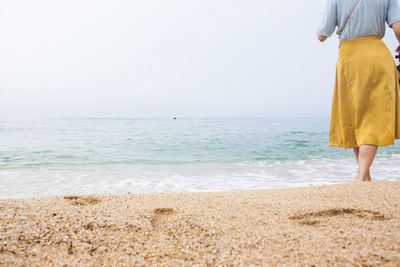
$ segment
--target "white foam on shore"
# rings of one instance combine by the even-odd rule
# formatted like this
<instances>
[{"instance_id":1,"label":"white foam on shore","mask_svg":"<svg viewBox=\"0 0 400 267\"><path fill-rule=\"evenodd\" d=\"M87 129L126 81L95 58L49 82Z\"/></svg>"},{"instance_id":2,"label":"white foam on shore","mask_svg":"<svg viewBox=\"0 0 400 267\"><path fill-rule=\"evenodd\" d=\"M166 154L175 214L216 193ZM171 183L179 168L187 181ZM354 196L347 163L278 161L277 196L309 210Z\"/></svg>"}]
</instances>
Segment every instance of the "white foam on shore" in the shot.
<instances>
[{"instance_id":1,"label":"white foam on shore","mask_svg":"<svg viewBox=\"0 0 400 267\"><path fill-rule=\"evenodd\" d=\"M69 166L29 168L17 168L1 169L0 174L0 198L20 198L75 194L113 194L136 193L158 193L197 192L237 190L285 188L321 185L348 182L352 181L355 175L357 166L353 159L316 159L282 162L249 162L229 164L223 163L180 165L120 165L98 166L83 166L79 167ZM385 180L400 181L400 167L398 155L377 158L372 169L373 180Z\"/></svg>"}]
</instances>

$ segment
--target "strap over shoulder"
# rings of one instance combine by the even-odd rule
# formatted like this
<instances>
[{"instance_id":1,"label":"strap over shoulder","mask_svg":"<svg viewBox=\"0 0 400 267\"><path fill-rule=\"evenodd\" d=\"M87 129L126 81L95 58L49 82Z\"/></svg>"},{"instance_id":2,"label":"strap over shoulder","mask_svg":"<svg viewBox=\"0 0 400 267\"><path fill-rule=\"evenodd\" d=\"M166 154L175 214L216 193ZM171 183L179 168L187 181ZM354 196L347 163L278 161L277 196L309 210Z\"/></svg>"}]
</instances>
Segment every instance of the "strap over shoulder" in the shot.
<instances>
[{"instance_id":1,"label":"strap over shoulder","mask_svg":"<svg viewBox=\"0 0 400 267\"><path fill-rule=\"evenodd\" d=\"M340 36L343 35L343 34L347 28L350 21L358 9L362 1L363 0L359 0L358 4L357 4L349 18L346 23L340 35Z\"/></svg>"}]
</instances>

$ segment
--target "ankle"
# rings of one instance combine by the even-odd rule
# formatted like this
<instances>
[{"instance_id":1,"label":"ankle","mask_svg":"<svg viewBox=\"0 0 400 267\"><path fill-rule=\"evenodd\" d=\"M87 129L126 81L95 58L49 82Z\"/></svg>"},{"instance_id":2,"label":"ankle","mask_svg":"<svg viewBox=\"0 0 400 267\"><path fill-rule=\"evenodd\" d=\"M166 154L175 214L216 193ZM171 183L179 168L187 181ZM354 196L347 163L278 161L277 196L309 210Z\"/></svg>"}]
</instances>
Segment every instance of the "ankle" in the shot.
<instances>
[{"instance_id":1,"label":"ankle","mask_svg":"<svg viewBox=\"0 0 400 267\"><path fill-rule=\"evenodd\" d=\"M369 170L368 172L362 172L358 171L357 175L355 179L355 180L360 181L371 181L371 178Z\"/></svg>"}]
</instances>

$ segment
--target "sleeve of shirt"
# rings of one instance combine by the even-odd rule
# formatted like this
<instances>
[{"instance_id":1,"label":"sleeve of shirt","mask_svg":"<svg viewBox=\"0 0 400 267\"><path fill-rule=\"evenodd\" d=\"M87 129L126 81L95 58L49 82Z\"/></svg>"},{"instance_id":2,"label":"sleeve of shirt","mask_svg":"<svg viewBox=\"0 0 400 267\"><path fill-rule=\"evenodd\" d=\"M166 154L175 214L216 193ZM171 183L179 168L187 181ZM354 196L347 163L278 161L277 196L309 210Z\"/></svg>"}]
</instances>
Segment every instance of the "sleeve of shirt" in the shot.
<instances>
[{"instance_id":1,"label":"sleeve of shirt","mask_svg":"<svg viewBox=\"0 0 400 267\"><path fill-rule=\"evenodd\" d=\"M338 23L337 16L337 4L336 0L327 0L327 3L326 8L323 13L322 23L321 24L317 32L321 35L329 37L333 34L335 30Z\"/></svg>"},{"instance_id":2,"label":"sleeve of shirt","mask_svg":"<svg viewBox=\"0 0 400 267\"><path fill-rule=\"evenodd\" d=\"M386 21L390 27L393 23L400 21L400 5L398 0L389 0L387 15Z\"/></svg>"}]
</instances>

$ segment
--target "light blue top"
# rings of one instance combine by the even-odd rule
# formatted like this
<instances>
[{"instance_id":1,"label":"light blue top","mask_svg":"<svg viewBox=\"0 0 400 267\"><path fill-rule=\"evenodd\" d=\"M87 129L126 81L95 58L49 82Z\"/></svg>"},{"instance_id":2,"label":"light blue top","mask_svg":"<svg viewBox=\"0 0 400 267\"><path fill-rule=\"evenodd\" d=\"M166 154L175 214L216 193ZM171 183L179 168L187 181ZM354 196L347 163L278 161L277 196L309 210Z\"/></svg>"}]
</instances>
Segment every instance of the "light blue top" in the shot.
<instances>
[{"instance_id":1,"label":"light blue top","mask_svg":"<svg viewBox=\"0 0 400 267\"><path fill-rule=\"evenodd\" d=\"M385 34L385 22L387 22L389 26L398 21L400 21L400 5L398 0L362 0L361 4L353 17L350 21L344 33L342 34L343 29L347 21L357 4L359 0L327 0L327 5L324 13L322 23L318 30L318 33L325 36L330 37L337 27L336 33L339 35L339 40L344 40L364 37L367 36L375 35L383 37Z\"/></svg>"}]
</instances>

